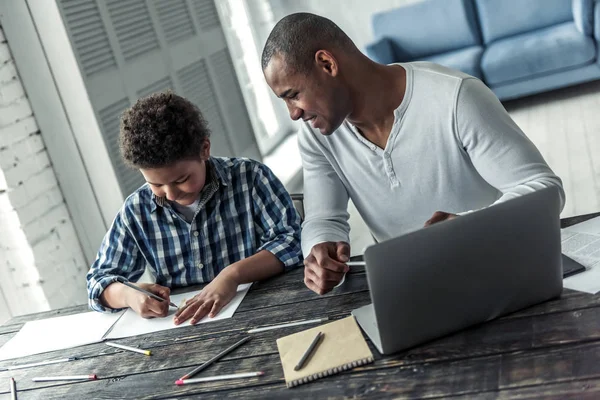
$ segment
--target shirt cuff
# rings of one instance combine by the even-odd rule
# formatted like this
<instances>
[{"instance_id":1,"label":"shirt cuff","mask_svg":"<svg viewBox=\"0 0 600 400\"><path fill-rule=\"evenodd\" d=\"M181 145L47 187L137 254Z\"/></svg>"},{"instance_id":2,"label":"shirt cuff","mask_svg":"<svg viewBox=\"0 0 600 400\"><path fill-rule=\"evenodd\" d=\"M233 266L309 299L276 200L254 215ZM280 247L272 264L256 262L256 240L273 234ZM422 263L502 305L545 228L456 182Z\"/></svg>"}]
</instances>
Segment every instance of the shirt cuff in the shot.
<instances>
[{"instance_id":1,"label":"shirt cuff","mask_svg":"<svg viewBox=\"0 0 600 400\"><path fill-rule=\"evenodd\" d=\"M284 269L287 271L301 265L302 259L301 249L296 239L292 242L285 240L277 240L275 241L271 241L264 244L259 248L257 252L263 250L269 251L271 253L284 264Z\"/></svg>"},{"instance_id":2,"label":"shirt cuff","mask_svg":"<svg viewBox=\"0 0 600 400\"><path fill-rule=\"evenodd\" d=\"M475 212L477 210L469 210L467 211L455 213L457 214L455 215L462 216Z\"/></svg>"},{"instance_id":3,"label":"shirt cuff","mask_svg":"<svg viewBox=\"0 0 600 400\"><path fill-rule=\"evenodd\" d=\"M320 243L327 242L345 242L350 244L350 240L348 235L338 232L323 232L323 233L309 237L303 236L301 241L303 254L305 255L305 257L309 255L312 248L316 245Z\"/></svg>"},{"instance_id":4,"label":"shirt cuff","mask_svg":"<svg viewBox=\"0 0 600 400\"><path fill-rule=\"evenodd\" d=\"M90 308L95 311L102 312L107 312L114 313L124 310L122 309L113 309L109 307L104 306L100 301L100 297L104 290L111 284L117 281L118 277L116 276L106 276L95 282L89 293L89 297L88 302Z\"/></svg>"}]
</instances>

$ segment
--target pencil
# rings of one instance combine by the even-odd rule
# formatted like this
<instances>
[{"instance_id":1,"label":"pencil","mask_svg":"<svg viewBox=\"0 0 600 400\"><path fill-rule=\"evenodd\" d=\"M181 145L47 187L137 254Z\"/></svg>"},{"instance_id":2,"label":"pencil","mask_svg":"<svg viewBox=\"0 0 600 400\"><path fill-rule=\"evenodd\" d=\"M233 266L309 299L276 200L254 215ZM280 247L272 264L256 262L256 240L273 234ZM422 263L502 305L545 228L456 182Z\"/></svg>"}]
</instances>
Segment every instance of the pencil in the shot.
<instances>
[{"instance_id":1,"label":"pencil","mask_svg":"<svg viewBox=\"0 0 600 400\"><path fill-rule=\"evenodd\" d=\"M17 400L17 394L16 383L14 379L14 378L11 377L10 380L10 384L11 400Z\"/></svg>"},{"instance_id":2,"label":"pencil","mask_svg":"<svg viewBox=\"0 0 600 400\"><path fill-rule=\"evenodd\" d=\"M183 381L190 378L194 375L203 370L209 366L216 361L235 349L248 341L252 337L247 336L215 356L208 361L191 371L179 379Z\"/></svg>"},{"instance_id":3,"label":"pencil","mask_svg":"<svg viewBox=\"0 0 600 400\"><path fill-rule=\"evenodd\" d=\"M298 363L294 368L295 372L301 369L304 365L309 357L313 354L317 347L320 342L320 339L325 335L321 332L318 332L317 336L315 337L310 345L301 358Z\"/></svg>"},{"instance_id":4,"label":"pencil","mask_svg":"<svg viewBox=\"0 0 600 400\"><path fill-rule=\"evenodd\" d=\"M142 354L149 356L151 355L151 351L128 346L112 342L105 342L106 345L117 348Z\"/></svg>"},{"instance_id":5,"label":"pencil","mask_svg":"<svg viewBox=\"0 0 600 400\"><path fill-rule=\"evenodd\" d=\"M163 298L153 293L143 289L138 286L131 283L127 281L123 278L121 277L117 277L117 281L131 288L147 295L159 301L166 301ZM169 305L173 307L178 308L178 306L172 302L169 302Z\"/></svg>"},{"instance_id":6,"label":"pencil","mask_svg":"<svg viewBox=\"0 0 600 400\"><path fill-rule=\"evenodd\" d=\"M253 329L246 332L249 333L256 333L274 329L297 326L300 325L318 323L324 322L329 320L328 316L323 318L292 322L283 324L266 326Z\"/></svg>"},{"instance_id":7,"label":"pencil","mask_svg":"<svg viewBox=\"0 0 600 400\"><path fill-rule=\"evenodd\" d=\"M36 377L32 378L33 383L34 382L58 381L74 381L93 380L97 380L97 376L94 374L90 374L88 375L81 375L65 376L43 377Z\"/></svg>"},{"instance_id":8,"label":"pencil","mask_svg":"<svg viewBox=\"0 0 600 400\"><path fill-rule=\"evenodd\" d=\"M263 371L257 371L259 372L240 373L236 374L222 375L205 377L192 379L178 380L174 383L179 386L188 384L208 382L215 381L232 379L247 378L265 375Z\"/></svg>"},{"instance_id":9,"label":"pencil","mask_svg":"<svg viewBox=\"0 0 600 400\"><path fill-rule=\"evenodd\" d=\"M365 266L366 265L365 261L349 261L344 264L348 265L350 267L354 266L356 267L361 266Z\"/></svg>"},{"instance_id":10,"label":"pencil","mask_svg":"<svg viewBox=\"0 0 600 400\"><path fill-rule=\"evenodd\" d=\"M0 368L0 371L5 371L21 369L32 367L47 365L58 363L65 362L73 361L79 359L76 357L68 357L70 358L56 359L58 360L43 361L35 363L17 365Z\"/></svg>"}]
</instances>

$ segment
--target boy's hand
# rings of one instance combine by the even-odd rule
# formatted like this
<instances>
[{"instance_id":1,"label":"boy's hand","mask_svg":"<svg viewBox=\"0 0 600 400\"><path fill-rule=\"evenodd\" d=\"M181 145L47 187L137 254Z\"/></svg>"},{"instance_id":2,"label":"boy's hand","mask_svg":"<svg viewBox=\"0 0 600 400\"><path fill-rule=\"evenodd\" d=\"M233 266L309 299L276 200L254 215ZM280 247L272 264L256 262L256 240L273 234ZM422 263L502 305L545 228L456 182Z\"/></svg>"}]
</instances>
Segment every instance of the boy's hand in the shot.
<instances>
[{"instance_id":1,"label":"boy's hand","mask_svg":"<svg viewBox=\"0 0 600 400\"><path fill-rule=\"evenodd\" d=\"M176 312L174 320L175 325L179 325L191 317L190 323L193 325L199 321L207 315L211 318L217 315L219 311L233 299L237 292L238 283L233 279L225 274L221 273L198 294L191 299L187 301L185 305Z\"/></svg>"},{"instance_id":2,"label":"boy's hand","mask_svg":"<svg viewBox=\"0 0 600 400\"><path fill-rule=\"evenodd\" d=\"M169 310L170 294L170 289L166 287L156 284L151 284L143 283L136 285L141 288L157 295L164 299L162 302L152 298L145 294L130 288L126 288L126 304L138 314L144 318L148 318L163 317L167 316Z\"/></svg>"}]
</instances>

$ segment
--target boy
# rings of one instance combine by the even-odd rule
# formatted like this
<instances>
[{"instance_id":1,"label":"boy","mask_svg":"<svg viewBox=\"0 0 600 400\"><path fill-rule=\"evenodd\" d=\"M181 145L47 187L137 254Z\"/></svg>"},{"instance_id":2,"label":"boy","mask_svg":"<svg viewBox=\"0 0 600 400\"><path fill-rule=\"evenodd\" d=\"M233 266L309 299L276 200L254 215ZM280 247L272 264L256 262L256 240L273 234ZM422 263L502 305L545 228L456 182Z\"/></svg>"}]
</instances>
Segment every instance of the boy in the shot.
<instances>
[{"instance_id":1,"label":"boy","mask_svg":"<svg viewBox=\"0 0 600 400\"><path fill-rule=\"evenodd\" d=\"M301 263L300 236L300 218L289 195L280 182L266 166L248 159L211 157L208 125L197 107L187 100L168 91L154 94L138 100L121 118L120 143L124 161L141 172L147 182L127 198L104 239L96 259L87 276L87 284L90 308L99 311L112 311L129 307L145 318L164 317L168 314L170 288L211 282L175 314L174 323L179 324L189 319L193 325L207 315L213 317L235 296L238 285L268 278ZM137 282L147 266L155 276L157 284L138 284L143 288L165 299L161 302L116 281L118 277Z\"/></svg>"}]
</instances>

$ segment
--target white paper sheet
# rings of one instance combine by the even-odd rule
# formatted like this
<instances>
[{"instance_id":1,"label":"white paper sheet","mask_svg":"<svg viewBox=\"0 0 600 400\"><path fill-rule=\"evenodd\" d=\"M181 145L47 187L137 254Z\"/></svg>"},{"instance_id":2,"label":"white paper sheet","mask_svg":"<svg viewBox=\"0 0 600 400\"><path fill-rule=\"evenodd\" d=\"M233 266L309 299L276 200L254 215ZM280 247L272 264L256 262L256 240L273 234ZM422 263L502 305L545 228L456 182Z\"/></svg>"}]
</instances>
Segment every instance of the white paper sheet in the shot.
<instances>
[{"instance_id":1,"label":"white paper sheet","mask_svg":"<svg viewBox=\"0 0 600 400\"><path fill-rule=\"evenodd\" d=\"M70 348L102 341L102 337L117 320L121 317L123 313L105 314L93 312L84 313L28 322L23 326L21 330L0 349L0 361L20 357L52 351Z\"/></svg>"},{"instance_id":2,"label":"white paper sheet","mask_svg":"<svg viewBox=\"0 0 600 400\"><path fill-rule=\"evenodd\" d=\"M108 339L114 339L128 337L187 326L189 326L189 320L179 325L173 324L173 316L177 310L171 309L169 315L164 318L145 319L136 314L133 310L128 309L123 316L106 337ZM215 321L232 317L250 288L251 284L238 285L237 293L230 303L226 306L213 318L205 317L196 324L200 324ZM190 299L202 291L195 291L171 296L171 301L178 305L185 299Z\"/></svg>"},{"instance_id":3,"label":"white paper sheet","mask_svg":"<svg viewBox=\"0 0 600 400\"><path fill-rule=\"evenodd\" d=\"M586 271L563 279L563 287L594 294L600 292L600 216L564 229L561 232L562 252L573 259L586 267Z\"/></svg>"}]
</instances>

